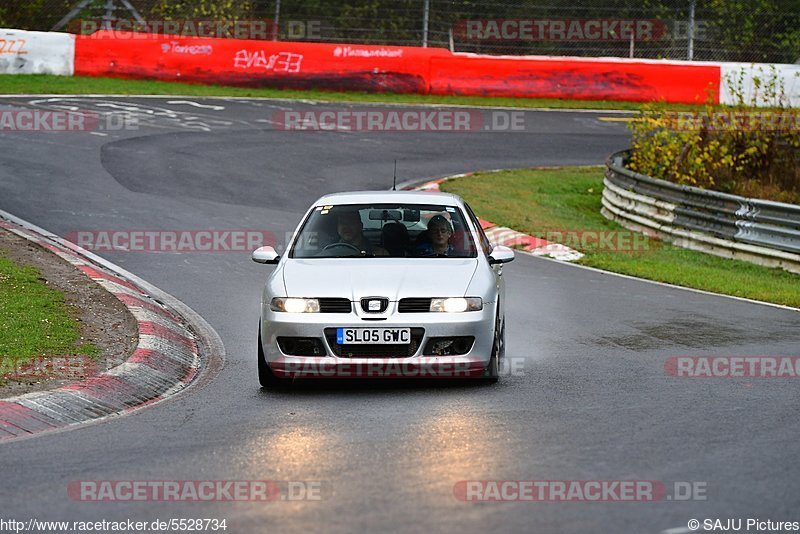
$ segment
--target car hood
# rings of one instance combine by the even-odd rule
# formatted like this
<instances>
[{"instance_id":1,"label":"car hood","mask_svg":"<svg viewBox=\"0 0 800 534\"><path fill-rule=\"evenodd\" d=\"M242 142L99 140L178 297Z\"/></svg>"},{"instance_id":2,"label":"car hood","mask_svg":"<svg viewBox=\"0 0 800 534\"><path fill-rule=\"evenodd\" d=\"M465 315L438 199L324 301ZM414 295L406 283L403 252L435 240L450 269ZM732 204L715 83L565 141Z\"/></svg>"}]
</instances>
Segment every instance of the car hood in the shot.
<instances>
[{"instance_id":1,"label":"car hood","mask_svg":"<svg viewBox=\"0 0 800 534\"><path fill-rule=\"evenodd\" d=\"M349 298L354 301L371 296L384 296L393 301L408 297L435 297L464 296L477 267L477 258L385 259L378 258L358 259L336 258L332 259L289 259L283 266L283 279L288 296L305 297L332 297Z\"/></svg>"}]
</instances>

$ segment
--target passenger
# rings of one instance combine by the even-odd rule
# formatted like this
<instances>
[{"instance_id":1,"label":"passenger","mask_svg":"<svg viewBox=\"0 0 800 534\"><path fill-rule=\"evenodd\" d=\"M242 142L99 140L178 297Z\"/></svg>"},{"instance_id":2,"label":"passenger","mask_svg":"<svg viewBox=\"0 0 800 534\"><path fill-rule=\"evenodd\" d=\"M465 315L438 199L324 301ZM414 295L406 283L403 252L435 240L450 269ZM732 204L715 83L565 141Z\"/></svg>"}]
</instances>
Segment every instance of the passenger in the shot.
<instances>
[{"instance_id":1,"label":"passenger","mask_svg":"<svg viewBox=\"0 0 800 534\"><path fill-rule=\"evenodd\" d=\"M354 246L365 255L384 256L388 256L388 251L379 246L373 245L363 233L363 225L360 214L358 210L348 210L337 213L337 232L340 239L327 247L337 244L344 244Z\"/></svg>"},{"instance_id":2,"label":"passenger","mask_svg":"<svg viewBox=\"0 0 800 534\"><path fill-rule=\"evenodd\" d=\"M441 215L436 215L428 221L427 230L428 237L430 241L417 244L416 251L417 256L427 257L438 256L455 256L455 250L449 241L453 233L453 229L449 220Z\"/></svg>"}]
</instances>

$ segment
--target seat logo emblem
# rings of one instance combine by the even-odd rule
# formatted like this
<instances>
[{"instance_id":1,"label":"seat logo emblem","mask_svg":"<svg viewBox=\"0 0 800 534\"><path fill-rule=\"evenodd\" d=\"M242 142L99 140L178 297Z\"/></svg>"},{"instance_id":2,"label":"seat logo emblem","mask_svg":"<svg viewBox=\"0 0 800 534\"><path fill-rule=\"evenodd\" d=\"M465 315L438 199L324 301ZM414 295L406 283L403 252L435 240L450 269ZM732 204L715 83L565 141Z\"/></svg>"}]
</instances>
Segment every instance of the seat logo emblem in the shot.
<instances>
[{"instance_id":1,"label":"seat logo emblem","mask_svg":"<svg viewBox=\"0 0 800 534\"><path fill-rule=\"evenodd\" d=\"M381 297L366 297L361 299L361 306L364 311L368 313L379 313L383 312L387 309L388 305L388 299Z\"/></svg>"}]
</instances>

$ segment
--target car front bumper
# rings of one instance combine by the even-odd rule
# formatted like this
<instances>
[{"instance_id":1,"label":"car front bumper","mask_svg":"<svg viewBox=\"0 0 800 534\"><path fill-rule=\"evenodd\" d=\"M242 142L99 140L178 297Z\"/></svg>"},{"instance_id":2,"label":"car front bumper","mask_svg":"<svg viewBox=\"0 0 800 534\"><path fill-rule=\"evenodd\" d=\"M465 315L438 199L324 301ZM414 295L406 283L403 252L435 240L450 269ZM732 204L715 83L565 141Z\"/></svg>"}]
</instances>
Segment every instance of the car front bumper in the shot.
<instances>
[{"instance_id":1,"label":"car front bumper","mask_svg":"<svg viewBox=\"0 0 800 534\"><path fill-rule=\"evenodd\" d=\"M296 313L274 312L267 306L262 307L261 336L265 359L274 374L280 377L309 378L465 378L481 376L489 363L492 353L495 319L494 303L485 303L481 311L454 313L389 313L380 315L380 320L356 313ZM382 328L405 327L424 329L424 333L413 355L396 357L337 356L325 334L325 328L352 328L371 327ZM469 351L461 355L433 356L423 355L423 350L431 337L471 336L475 338ZM300 356L286 354L280 350L277 337L293 337L316 338L322 342L325 354L316 356Z\"/></svg>"}]
</instances>

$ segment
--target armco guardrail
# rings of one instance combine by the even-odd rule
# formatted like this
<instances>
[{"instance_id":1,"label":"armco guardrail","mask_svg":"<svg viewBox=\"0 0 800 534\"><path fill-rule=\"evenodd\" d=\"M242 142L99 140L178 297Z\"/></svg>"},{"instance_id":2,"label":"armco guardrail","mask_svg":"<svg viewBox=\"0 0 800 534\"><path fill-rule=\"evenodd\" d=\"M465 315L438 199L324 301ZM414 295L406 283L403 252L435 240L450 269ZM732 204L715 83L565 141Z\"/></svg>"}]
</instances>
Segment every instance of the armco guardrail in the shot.
<instances>
[{"instance_id":1,"label":"armco guardrail","mask_svg":"<svg viewBox=\"0 0 800 534\"><path fill-rule=\"evenodd\" d=\"M606 163L602 208L603 215L630 229L656 235L678 246L702 251L724 257L744 260L772 267L778 267L800 274L800 206L737 196L664 181L634 172L624 166L630 151L621 151L610 156Z\"/></svg>"}]
</instances>

